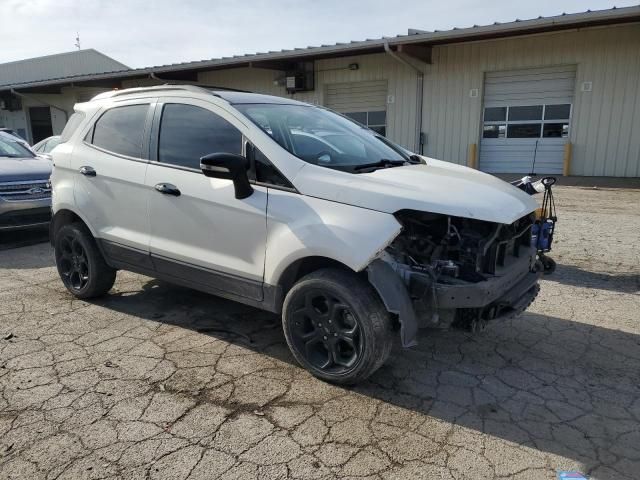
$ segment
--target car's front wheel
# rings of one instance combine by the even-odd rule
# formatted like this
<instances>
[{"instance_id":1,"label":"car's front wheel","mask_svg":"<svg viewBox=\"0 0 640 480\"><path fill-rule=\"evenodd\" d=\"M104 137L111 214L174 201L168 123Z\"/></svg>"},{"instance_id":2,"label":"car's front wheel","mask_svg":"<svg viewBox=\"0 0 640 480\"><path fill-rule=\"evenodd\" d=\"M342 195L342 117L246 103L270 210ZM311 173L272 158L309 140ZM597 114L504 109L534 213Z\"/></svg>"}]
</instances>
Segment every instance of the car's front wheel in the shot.
<instances>
[{"instance_id":1,"label":"car's front wheel","mask_svg":"<svg viewBox=\"0 0 640 480\"><path fill-rule=\"evenodd\" d=\"M107 265L91 233L82 225L78 223L73 223L61 227L56 233L54 242L56 266L65 287L77 298L84 299L96 297L107 293L113 286L116 276L116 270Z\"/></svg>"},{"instance_id":2,"label":"car's front wheel","mask_svg":"<svg viewBox=\"0 0 640 480\"><path fill-rule=\"evenodd\" d=\"M286 296L283 308L283 326L287 342L296 360L317 377L330 382L342 384L354 384L367 378L384 363L390 354L393 335L390 317L376 293L368 282L352 272L335 269L324 269L309 274L296 283Z\"/></svg>"}]
</instances>

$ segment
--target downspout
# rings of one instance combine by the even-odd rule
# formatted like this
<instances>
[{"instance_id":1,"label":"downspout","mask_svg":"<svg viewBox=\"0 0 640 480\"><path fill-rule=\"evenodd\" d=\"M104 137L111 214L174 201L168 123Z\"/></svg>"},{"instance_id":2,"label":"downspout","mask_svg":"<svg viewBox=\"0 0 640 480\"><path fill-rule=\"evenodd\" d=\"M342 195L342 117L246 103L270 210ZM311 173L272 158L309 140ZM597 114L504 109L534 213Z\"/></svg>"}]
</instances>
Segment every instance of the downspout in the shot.
<instances>
[{"instance_id":1,"label":"downspout","mask_svg":"<svg viewBox=\"0 0 640 480\"><path fill-rule=\"evenodd\" d=\"M15 89L11 88L10 93L18 97L25 98L25 99L40 103L60 111L64 114L65 118L65 126L68 121L69 116L66 110L58 106L34 97L16 91Z\"/></svg>"},{"instance_id":2,"label":"downspout","mask_svg":"<svg viewBox=\"0 0 640 480\"><path fill-rule=\"evenodd\" d=\"M396 60L414 70L417 74L417 104L416 133L415 131L416 141L415 145L416 149L416 153L423 154L422 131L423 99L423 94L424 74L423 70L416 66L399 55L391 49L387 40L384 41L384 51Z\"/></svg>"},{"instance_id":3,"label":"downspout","mask_svg":"<svg viewBox=\"0 0 640 480\"><path fill-rule=\"evenodd\" d=\"M153 72L152 71L149 75L150 78L156 80L160 82L164 82L167 83L168 81L164 79L162 79L156 76L157 75Z\"/></svg>"}]
</instances>

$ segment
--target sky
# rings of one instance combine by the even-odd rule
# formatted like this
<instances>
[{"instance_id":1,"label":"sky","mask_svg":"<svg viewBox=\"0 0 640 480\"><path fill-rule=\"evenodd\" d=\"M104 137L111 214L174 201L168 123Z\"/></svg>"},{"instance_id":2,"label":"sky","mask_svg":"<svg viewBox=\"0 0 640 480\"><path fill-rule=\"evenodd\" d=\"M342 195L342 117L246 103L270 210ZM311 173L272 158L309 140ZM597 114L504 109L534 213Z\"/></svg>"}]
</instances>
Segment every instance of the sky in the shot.
<instances>
[{"instance_id":1,"label":"sky","mask_svg":"<svg viewBox=\"0 0 640 480\"><path fill-rule=\"evenodd\" d=\"M80 37L81 47L96 49L133 68L276 50L406 34L408 28L440 30L524 19L585 11L637 5L640 0L483 0L372 0L366 1L344 0L241 0L0 0L0 63L74 50L76 32Z\"/></svg>"}]
</instances>

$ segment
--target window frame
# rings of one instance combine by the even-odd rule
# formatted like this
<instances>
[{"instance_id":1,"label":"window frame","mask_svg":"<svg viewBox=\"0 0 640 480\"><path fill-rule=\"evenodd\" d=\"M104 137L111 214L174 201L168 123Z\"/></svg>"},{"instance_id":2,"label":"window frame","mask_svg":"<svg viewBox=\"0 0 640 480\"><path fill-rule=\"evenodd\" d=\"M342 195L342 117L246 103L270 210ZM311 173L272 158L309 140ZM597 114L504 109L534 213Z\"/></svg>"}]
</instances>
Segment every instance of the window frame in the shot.
<instances>
[{"instance_id":1,"label":"window frame","mask_svg":"<svg viewBox=\"0 0 640 480\"><path fill-rule=\"evenodd\" d=\"M158 99L152 106L151 121L149 136L148 153L149 163L155 165L199 174L204 177L202 170L158 161L158 153L161 122L164 106L168 104L175 104L186 105L205 109L229 122L235 128L240 132L242 136L241 140L242 144L241 155L248 159L249 163L249 168L247 172L250 184L266 188L270 188L299 194L299 192L295 187L288 177L281 172L274 163L269 160L274 169L292 186L290 187L282 186L256 180L255 160L251 156L247 156L248 147L257 148L238 125L219 113L224 110L215 108L215 105L208 105L201 104L199 100L190 98L180 97L166 97Z\"/></svg>"},{"instance_id":2,"label":"window frame","mask_svg":"<svg viewBox=\"0 0 640 480\"><path fill-rule=\"evenodd\" d=\"M551 103L524 105L484 106L482 112L481 133L481 140L535 140L564 138L569 139L572 131L572 125L573 103ZM538 105L542 106L541 118L538 120L509 120L509 110L513 108L531 106L536 106ZM540 135L537 137L508 137L509 126L519 124L540 124ZM565 119L545 119L546 111L547 106L555 106L557 105L569 105L569 117ZM544 137L545 124L560 124L568 123L567 137ZM484 121L486 108L505 108L505 120L494 120ZM505 137L484 137L484 126L504 126Z\"/></svg>"},{"instance_id":3,"label":"window frame","mask_svg":"<svg viewBox=\"0 0 640 480\"><path fill-rule=\"evenodd\" d=\"M246 157L245 144L245 135L242 130L235 125L218 112L208 107L193 102L189 102L187 98L173 97L168 97L160 100L154 105L154 109L150 134L151 136L149 144L149 161L153 164L175 169L203 174L201 169L197 169L189 167L159 161L159 145L162 116L166 105L174 104L199 108L210 112L211 114L216 115L224 120L234 127L241 135L240 141L241 143L241 155Z\"/></svg>"},{"instance_id":4,"label":"window frame","mask_svg":"<svg viewBox=\"0 0 640 480\"><path fill-rule=\"evenodd\" d=\"M381 110L376 110L370 109L363 111L354 111L343 113L339 113L344 116L350 120L370 129L380 135L386 138L388 131L388 113L386 108ZM384 124L376 123L371 123L369 118L371 113L384 113ZM365 114L365 122L363 123L357 120L350 116L354 114ZM373 130L376 128L384 128L384 134L382 134L376 130Z\"/></svg>"},{"instance_id":5,"label":"window frame","mask_svg":"<svg viewBox=\"0 0 640 480\"><path fill-rule=\"evenodd\" d=\"M149 163L149 157L148 153L150 140L149 137L156 99L146 98L116 104L100 110L92 119L89 127L82 137L83 144L98 151L124 159L141 163ZM141 152L141 158L133 157L98 146L93 143L96 124L107 112L116 108L120 108L137 105L147 105L147 111L143 128L143 134Z\"/></svg>"},{"instance_id":6,"label":"window frame","mask_svg":"<svg viewBox=\"0 0 640 480\"><path fill-rule=\"evenodd\" d=\"M257 170L255 157L253 153L255 149L259 150L247 137L243 135L243 155L247 158L249 162L248 177L251 184L277 189L294 193L299 193L292 183L261 150L260 151L267 159L276 172L285 179L290 186L277 185L267 182L257 181Z\"/></svg>"}]
</instances>

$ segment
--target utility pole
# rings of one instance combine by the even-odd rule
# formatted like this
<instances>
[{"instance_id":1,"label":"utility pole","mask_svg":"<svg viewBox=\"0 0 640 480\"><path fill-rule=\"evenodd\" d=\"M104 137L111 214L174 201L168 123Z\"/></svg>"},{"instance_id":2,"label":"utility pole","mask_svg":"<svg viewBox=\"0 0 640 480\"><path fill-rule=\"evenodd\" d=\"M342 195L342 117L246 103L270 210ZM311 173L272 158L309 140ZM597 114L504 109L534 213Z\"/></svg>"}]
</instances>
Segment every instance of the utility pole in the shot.
<instances>
[{"instance_id":1,"label":"utility pole","mask_svg":"<svg viewBox=\"0 0 640 480\"><path fill-rule=\"evenodd\" d=\"M76 39L76 43L74 44L77 49L80 50L81 48L79 33L77 31Z\"/></svg>"}]
</instances>

